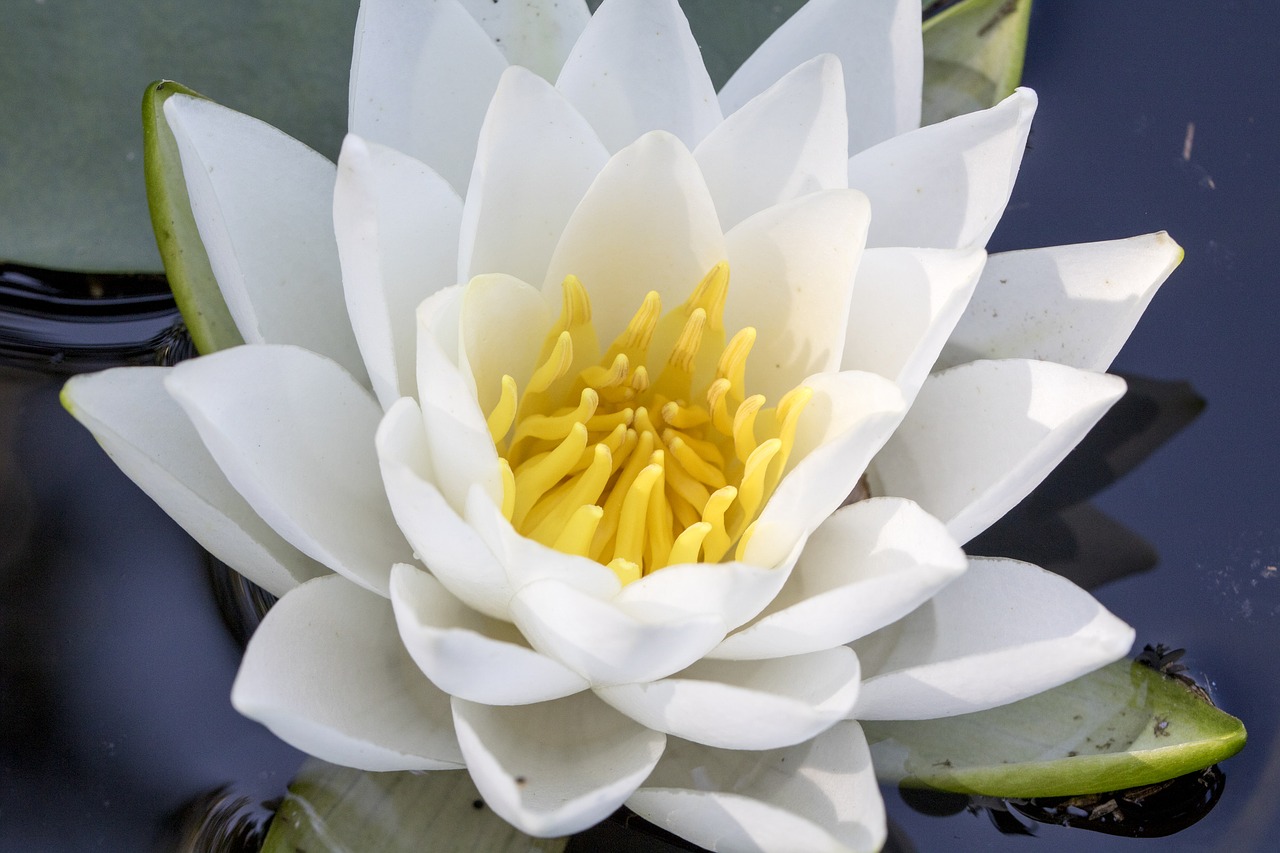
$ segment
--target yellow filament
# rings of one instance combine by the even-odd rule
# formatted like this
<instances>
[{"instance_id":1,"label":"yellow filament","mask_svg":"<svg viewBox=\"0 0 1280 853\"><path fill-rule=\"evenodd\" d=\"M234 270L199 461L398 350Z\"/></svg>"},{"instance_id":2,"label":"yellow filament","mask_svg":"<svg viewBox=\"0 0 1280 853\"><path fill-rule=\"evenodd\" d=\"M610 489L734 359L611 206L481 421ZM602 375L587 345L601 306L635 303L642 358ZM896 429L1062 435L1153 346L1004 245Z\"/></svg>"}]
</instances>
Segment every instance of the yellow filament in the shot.
<instances>
[{"instance_id":1,"label":"yellow filament","mask_svg":"<svg viewBox=\"0 0 1280 853\"><path fill-rule=\"evenodd\" d=\"M684 325L667 359L666 364L654 386L656 392L670 398L678 398L687 397L691 388L696 359L702 344L703 334L707 319L706 311L698 307L692 311Z\"/></svg>"},{"instance_id":2,"label":"yellow filament","mask_svg":"<svg viewBox=\"0 0 1280 853\"><path fill-rule=\"evenodd\" d=\"M711 525L711 529L704 539L704 559L709 562L718 562L728 550L732 542L727 530L725 514L736 499L738 492L734 486L727 486L712 494L702 512L702 520Z\"/></svg>"},{"instance_id":3,"label":"yellow filament","mask_svg":"<svg viewBox=\"0 0 1280 853\"><path fill-rule=\"evenodd\" d=\"M616 556L638 565L642 563L646 526L645 522L648 511L651 492L663 474L663 466L659 463L646 465L627 492L623 501L617 532Z\"/></svg>"},{"instance_id":4,"label":"yellow filament","mask_svg":"<svg viewBox=\"0 0 1280 853\"><path fill-rule=\"evenodd\" d=\"M684 469L695 479L713 489L723 488L727 483L723 471L704 460L679 436L668 430L664 435L665 443L672 454Z\"/></svg>"},{"instance_id":5,"label":"yellow filament","mask_svg":"<svg viewBox=\"0 0 1280 853\"><path fill-rule=\"evenodd\" d=\"M723 328L723 315L726 302L729 282L729 264L723 261L718 263L705 275L683 307L690 313L697 308L705 312L708 328L718 330Z\"/></svg>"},{"instance_id":6,"label":"yellow filament","mask_svg":"<svg viewBox=\"0 0 1280 853\"><path fill-rule=\"evenodd\" d=\"M670 552L669 564L676 565L697 562L699 553L703 542L712 529L712 525L705 522L698 522L685 528L675 540Z\"/></svg>"},{"instance_id":7,"label":"yellow filament","mask_svg":"<svg viewBox=\"0 0 1280 853\"><path fill-rule=\"evenodd\" d=\"M575 424L561 444L540 459L520 468L515 475L515 497L512 520L514 527L520 530L526 517L536 501L568 473L586 446L588 436L586 428L580 424Z\"/></svg>"},{"instance_id":8,"label":"yellow filament","mask_svg":"<svg viewBox=\"0 0 1280 853\"><path fill-rule=\"evenodd\" d=\"M689 429L701 426L710 421L710 414L705 408L694 406L683 406L675 401L670 401L661 407L661 416L665 422L678 429Z\"/></svg>"},{"instance_id":9,"label":"yellow filament","mask_svg":"<svg viewBox=\"0 0 1280 853\"><path fill-rule=\"evenodd\" d=\"M639 565L622 558L615 558L606 565L613 571L623 585L633 582L641 577L641 570Z\"/></svg>"},{"instance_id":10,"label":"yellow filament","mask_svg":"<svg viewBox=\"0 0 1280 853\"><path fill-rule=\"evenodd\" d=\"M611 362L620 354L625 354L631 363L639 365L644 362L661 314L661 300L657 291L649 291L624 331L609 348L604 358L605 362Z\"/></svg>"},{"instance_id":11,"label":"yellow filament","mask_svg":"<svg viewBox=\"0 0 1280 853\"><path fill-rule=\"evenodd\" d=\"M619 353L609 366L597 365L592 365L583 370L580 377L586 386L597 389L612 388L622 384L627 378L630 372L628 356L624 353Z\"/></svg>"},{"instance_id":12,"label":"yellow filament","mask_svg":"<svg viewBox=\"0 0 1280 853\"><path fill-rule=\"evenodd\" d=\"M604 517L597 531L591 552L592 559L599 559L608 543L616 534L620 521L624 499L630 492L635 481L651 455L654 447L654 436L652 432L637 433L633 430L637 437L637 442L604 504Z\"/></svg>"},{"instance_id":13,"label":"yellow filament","mask_svg":"<svg viewBox=\"0 0 1280 853\"><path fill-rule=\"evenodd\" d=\"M535 525L528 535L537 541L547 544L554 543L573 514L582 506L595 504L603 490L612 470L611 453L604 444L596 444L593 461L584 472L575 479L568 481L572 484L565 492L548 494L543 502L554 504L544 518Z\"/></svg>"},{"instance_id":14,"label":"yellow filament","mask_svg":"<svg viewBox=\"0 0 1280 853\"><path fill-rule=\"evenodd\" d=\"M598 525L603 515L603 509L594 505L582 505L574 512L563 530L551 546L556 550L577 556L586 556Z\"/></svg>"},{"instance_id":15,"label":"yellow filament","mask_svg":"<svg viewBox=\"0 0 1280 853\"><path fill-rule=\"evenodd\" d=\"M733 430L735 453L738 459L745 464L757 445L754 431L756 417L766 399L761 395L754 395L744 400L738 407L734 415Z\"/></svg>"},{"instance_id":16,"label":"yellow filament","mask_svg":"<svg viewBox=\"0 0 1280 853\"><path fill-rule=\"evenodd\" d=\"M756 338L756 330L752 327L745 327L736 333L726 346L717 365L716 377L728 379L730 383L730 398L735 404L745 398L745 374L746 362Z\"/></svg>"},{"instance_id":17,"label":"yellow filament","mask_svg":"<svg viewBox=\"0 0 1280 853\"><path fill-rule=\"evenodd\" d=\"M501 443L509 431L515 419L517 400L517 388L514 378L508 375L504 375L501 380L501 390L499 400L487 419L487 426L495 446Z\"/></svg>"},{"instance_id":18,"label":"yellow filament","mask_svg":"<svg viewBox=\"0 0 1280 853\"><path fill-rule=\"evenodd\" d=\"M573 353L572 337L568 331L563 331L557 336L549 354L543 359L531 378L525 394L538 394L547 391L553 383L567 373L572 363Z\"/></svg>"},{"instance_id":19,"label":"yellow filament","mask_svg":"<svg viewBox=\"0 0 1280 853\"><path fill-rule=\"evenodd\" d=\"M765 494L766 479L769 463L781 449L781 440L774 438L760 444L747 460L739 487L739 503L744 513L744 524L752 521L762 504Z\"/></svg>"},{"instance_id":20,"label":"yellow filament","mask_svg":"<svg viewBox=\"0 0 1280 853\"><path fill-rule=\"evenodd\" d=\"M547 415L535 414L525 417L517 426L512 441L512 446L526 438L534 438L559 441L567 435L574 424L587 422L595 412L599 403L598 393L594 389L586 388L581 393L578 406L574 409L559 415Z\"/></svg>"},{"instance_id":21,"label":"yellow filament","mask_svg":"<svg viewBox=\"0 0 1280 853\"><path fill-rule=\"evenodd\" d=\"M507 459L499 457L500 474L502 479L503 495L501 510L504 517L510 522L513 516L515 497L515 478L509 463Z\"/></svg>"}]
</instances>

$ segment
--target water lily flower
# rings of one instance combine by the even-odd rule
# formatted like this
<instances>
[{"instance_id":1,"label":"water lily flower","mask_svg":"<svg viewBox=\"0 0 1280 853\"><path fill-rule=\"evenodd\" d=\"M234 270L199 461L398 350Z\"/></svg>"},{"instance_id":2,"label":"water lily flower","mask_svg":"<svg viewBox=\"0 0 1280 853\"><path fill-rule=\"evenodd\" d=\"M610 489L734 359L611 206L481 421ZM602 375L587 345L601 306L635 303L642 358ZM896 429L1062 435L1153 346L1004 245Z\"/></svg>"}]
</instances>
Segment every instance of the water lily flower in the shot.
<instances>
[{"instance_id":1,"label":"water lily flower","mask_svg":"<svg viewBox=\"0 0 1280 853\"><path fill-rule=\"evenodd\" d=\"M467 770L495 812L533 835L572 834L622 806L713 849L876 850L886 838L883 810L859 719L926 719L996 707L1073 679L1128 652L1133 632L1078 587L1026 563L966 557L960 546L1027 495L1123 392L1124 382L1103 372L1181 253L1166 236L986 256L983 248L1011 192L1036 100L1026 89L989 110L920 129L921 49L917 0L813 0L776 32L717 95L675 0L607 0L592 17L581 3L364 0L355 42L348 137L336 166L276 129L205 100L175 94L165 104L201 239L245 344L168 368L126 368L70 380L63 400L128 474L213 554L281 598L251 640L233 690L234 705L307 753L363 770Z\"/></svg>"}]
</instances>

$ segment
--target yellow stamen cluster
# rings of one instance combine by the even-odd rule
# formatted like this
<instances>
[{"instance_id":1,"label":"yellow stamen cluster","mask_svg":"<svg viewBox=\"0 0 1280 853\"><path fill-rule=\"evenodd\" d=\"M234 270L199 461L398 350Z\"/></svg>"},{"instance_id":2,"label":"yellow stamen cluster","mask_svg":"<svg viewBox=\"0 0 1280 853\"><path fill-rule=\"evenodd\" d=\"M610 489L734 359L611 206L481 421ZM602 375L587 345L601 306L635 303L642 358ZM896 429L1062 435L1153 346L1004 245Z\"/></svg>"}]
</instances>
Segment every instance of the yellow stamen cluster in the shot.
<instances>
[{"instance_id":1,"label":"yellow stamen cluster","mask_svg":"<svg viewBox=\"0 0 1280 853\"><path fill-rule=\"evenodd\" d=\"M663 316L659 294L649 292L621 335L599 356L589 299L583 285L573 276L564 279L561 317L550 331L523 394L511 376L502 376L500 398L488 417L488 428L499 452L504 481L503 512L521 534L564 552L588 557L612 568L624 584L669 565L742 556L758 514L784 473L801 413L813 392L804 386L794 388L770 409L762 396L745 395L745 364L756 337L755 328L742 328L726 344L723 314L728 285L728 265L721 262L704 277L686 303Z\"/></svg>"}]
</instances>

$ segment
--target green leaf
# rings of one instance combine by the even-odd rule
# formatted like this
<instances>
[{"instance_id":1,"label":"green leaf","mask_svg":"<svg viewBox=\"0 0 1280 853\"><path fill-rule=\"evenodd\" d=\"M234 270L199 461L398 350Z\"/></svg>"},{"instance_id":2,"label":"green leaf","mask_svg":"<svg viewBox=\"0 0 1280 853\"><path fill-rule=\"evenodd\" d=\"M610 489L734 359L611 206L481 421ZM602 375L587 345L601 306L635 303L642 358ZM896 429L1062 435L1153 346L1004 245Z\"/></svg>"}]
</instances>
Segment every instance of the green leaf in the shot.
<instances>
[{"instance_id":1,"label":"green leaf","mask_svg":"<svg viewBox=\"0 0 1280 853\"><path fill-rule=\"evenodd\" d=\"M374 851L381 853L442 853L484 851L488 853L531 853L535 851L558 853L566 848L567 839L534 839L513 828L484 805L466 771L441 771L422 773L374 773L339 767L309 758L295 778L270 828L262 853L321 853L327 851Z\"/></svg>"},{"instance_id":2,"label":"green leaf","mask_svg":"<svg viewBox=\"0 0 1280 853\"><path fill-rule=\"evenodd\" d=\"M172 81L159 81L146 88L142 109L145 171L151 223L173 294L197 349L204 354L243 343L219 289L192 214L176 141L163 113L164 102L173 94L200 95Z\"/></svg>"},{"instance_id":3,"label":"green leaf","mask_svg":"<svg viewBox=\"0 0 1280 853\"><path fill-rule=\"evenodd\" d=\"M200 3L193 0L61 0L6 3L3 20L4 47L0 54L0 209L0 260L38 267L100 272L159 272L162 266L150 228L143 178L142 134L137 122L137 99L152 80L175 77L226 105L269 122L334 158L345 132L347 83L358 0Z\"/></svg>"},{"instance_id":4,"label":"green leaf","mask_svg":"<svg viewBox=\"0 0 1280 853\"><path fill-rule=\"evenodd\" d=\"M1205 701L1180 681L1144 665L1120 661L1060 687L997 709L938 720L863 723L880 779L953 792L1008 798L1068 796L1105 792L1156 783L1211 766L1239 752L1247 737L1242 722Z\"/></svg>"},{"instance_id":5,"label":"green leaf","mask_svg":"<svg viewBox=\"0 0 1280 853\"><path fill-rule=\"evenodd\" d=\"M966 113L990 107L1011 93L1021 80L1032 0L963 0L924 21L924 85L923 124L931 124ZM933 4L926 0L926 10Z\"/></svg>"}]
</instances>

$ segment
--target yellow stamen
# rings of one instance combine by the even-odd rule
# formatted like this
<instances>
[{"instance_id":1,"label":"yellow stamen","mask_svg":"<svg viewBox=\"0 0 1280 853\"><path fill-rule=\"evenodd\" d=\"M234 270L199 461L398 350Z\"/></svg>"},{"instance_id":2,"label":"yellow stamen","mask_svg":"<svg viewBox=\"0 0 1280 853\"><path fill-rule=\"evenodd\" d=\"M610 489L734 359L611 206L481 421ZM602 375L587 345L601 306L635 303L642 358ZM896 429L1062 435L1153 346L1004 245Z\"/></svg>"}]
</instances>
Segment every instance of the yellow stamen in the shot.
<instances>
[{"instance_id":1,"label":"yellow stamen","mask_svg":"<svg viewBox=\"0 0 1280 853\"><path fill-rule=\"evenodd\" d=\"M679 429L691 429L704 425L710 421L710 414L705 408L694 406L684 406L675 401L670 401L661 407L661 415L663 420L670 425Z\"/></svg>"},{"instance_id":2,"label":"yellow stamen","mask_svg":"<svg viewBox=\"0 0 1280 853\"><path fill-rule=\"evenodd\" d=\"M617 533L616 555L632 563L640 565L643 557L646 524L651 492L663 475L663 466L659 463L646 465L637 477L624 498Z\"/></svg>"},{"instance_id":3,"label":"yellow stamen","mask_svg":"<svg viewBox=\"0 0 1280 853\"><path fill-rule=\"evenodd\" d=\"M683 532L675 539L670 552L670 564L675 565L696 562L704 540L713 529L712 525L706 522L698 522L685 528Z\"/></svg>"},{"instance_id":4,"label":"yellow stamen","mask_svg":"<svg viewBox=\"0 0 1280 853\"><path fill-rule=\"evenodd\" d=\"M761 395L754 395L744 400L738 407L734 415L733 430L735 453L738 459L745 464L757 445L754 432L756 417L766 399Z\"/></svg>"},{"instance_id":5,"label":"yellow stamen","mask_svg":"<svg viewBox=\"0 0 1280 853\"><path fill-rule=\"evenodd\" d=\"M737 497L738 491L734 486L727 486L712 494L702 512L702 520L711 525L711 529L704 539L704 559L709 562L718 562L728 550L732 542L727 530L726 513Z\"/></svg>"},{"instance_id":6,"label":"yellow stamen","mask_svg":"<svg viewBox=\"0 0 1280 853\"><path fill-rule=\"evenodd\" d=\"M510 429L515 419L517 402L517 387L514 378L508 375L504 375L501 380L501 390L499 400L487 419L487 426L495 446L500 445Z\"/></svg>"},{"instance_id":7,"label":"yellow stamen","mask_svg":"<svg viewBox=\"0 0 1280 853\"><path fill-rule=\"evenodd\" d=\"M664 434L665 443L674 457L687 472L698 481L705 484L712 489L723 488L727 483L723 471L713 466L702 458L679 436L675 434L671 430L667 430Z\"/></svg>"},{"instance_id":8,"label":"yellow stamen","mask_svg":"<svg viewBox=\"0 0 1280 853\"><path fill-rule=\"evenodd\" d=\"M587 422L595 412L599 403L598 393L594 389L586 388L581 393L578 406L574 409L559 415L545 415L535 414L525 417L517 426L511 443L513 447L523 439L532 438L559 441L568 435L569 431L574 424Z\"/></svg>"},{"instance_id":9,"label":"yellow stamen","mask_svg":"<svg viewBox=\"0 0 1280 853\"><path fill-rule=\"evenodd\" d=\"M603 511L600 507L592 505L579 506L570 518L563 530L552 545L555 550L578 556L586 556L598 525L603 515Z\"/></svg>"},{"instance_id":10,"label":"yellow stamen","mask_svg":"<svg viewBox=\"0 0 1280 853\"><path fill-rule=\"evenodd\" d=\"M513 515L515 499L515 478L509 463L505 458L499 457L500 474L502 479L503 495L501 506L502 516L510 522Z\"/></svg>"},{"instance_id":11,"label":"yellow stamen","mask_svg":"<svg viewBox=\"0 0 1280 853\"><path fill-rule=\"evenodd\" d=\"M529 537L545 544L551 544L558 538L574 513L583 506L595 504L603 490L612 470L611 452L604 444L596 444L594 450L594 458L589 467L575 479L568 481L573 485L561 494L549 493L543 503L554 503L549 513L528 533Z\"/></svg>"},{"instance_id":12,"label":"yellow stamen","mask_svg":"<svg viewBox=\"0 0 1280 853\"><path fill-rule=\"evenodd\" d=\"M535 371L526 390L526 395L543 393L549 389L552 384L567 373L572 363L573 355L573 343L569 331L563 331L555 339L554 345Z\"/></svg>"},{"instance_id":13,"label":"yellow stamen","mask_svg":"<svg viewBox=\"0 0 1280 853\"><path fill-rule=\"evenodd\" d=\"M752 327L745 327L736 333L727 345L717 365L716 377L730 380L729 396L732 404L736 404L745 399L745 376L746 362L756 338L756 330Z\"/></svg>"},{"instance_id":14,"label":"yellow stamen","mask_svg":"<svg viewBox=\"0 0 1280 853\"><path fill-rule=\"evenodd\" d=\"M697 355L701 347L704 329L707 321L707 312L700 307L691 312L680 333L667 359L666 364L654 386L655 392L663 395L670 399L687 397L691 388Z\"/></svg>"},{"instance_id":15,"label":"yellow stamen","mask_svg":"<svg viewBox=\"0 0 1280 853\"><path fill-rule=\"evenodd\" d=\"M536 501L568 473L586 446L588 436L586 428L581 424L574 424L565 439L553 450L537 461L520 468L515 475L515 498L512 521L517 530L521 529L526 517Z\"/></svg>"},{"instance_id":16,"label":"yellow stamen","mask_svg":"<svg viewBox=\"0 0 1280 853\"><path fill-rule=\"evenodd\" d=\"M625 354L631 363L639 365L644 362L661 314L661 300L657 291L649 291L624 331L609 348L604 358L605 362L611 362L620 354Z\"/></svg>"}]
</instances>

